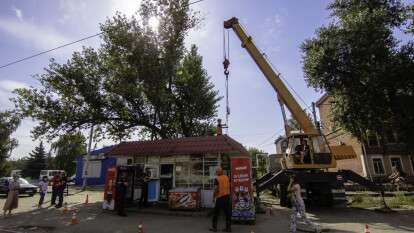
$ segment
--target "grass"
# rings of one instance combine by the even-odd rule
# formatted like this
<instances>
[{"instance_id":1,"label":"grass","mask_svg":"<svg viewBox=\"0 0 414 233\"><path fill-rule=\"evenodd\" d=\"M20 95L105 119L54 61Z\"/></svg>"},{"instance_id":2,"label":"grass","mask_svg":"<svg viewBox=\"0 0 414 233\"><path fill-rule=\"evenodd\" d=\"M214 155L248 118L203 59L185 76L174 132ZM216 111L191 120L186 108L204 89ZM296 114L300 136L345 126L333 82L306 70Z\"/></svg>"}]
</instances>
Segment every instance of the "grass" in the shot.
<instances>
[{"instance_id":1,"label":"grass","mask_svg":"<svg viewBox=\"0 0 414 233\"><path fill-rule=\"evenodd\" d=\"M380 197L375 197L371 196L366 193L361 193L363 194L358 194L351 197L351 202L350 206L352 207L363 208L369 208L382 207L382 198ZM405 196L403 192L396 192L394 196L392 197L386 197L385 200L386 204L391 208L399 208L403 206L413 206L414 208L414 196Z\"/></svg>"}]
</instances>

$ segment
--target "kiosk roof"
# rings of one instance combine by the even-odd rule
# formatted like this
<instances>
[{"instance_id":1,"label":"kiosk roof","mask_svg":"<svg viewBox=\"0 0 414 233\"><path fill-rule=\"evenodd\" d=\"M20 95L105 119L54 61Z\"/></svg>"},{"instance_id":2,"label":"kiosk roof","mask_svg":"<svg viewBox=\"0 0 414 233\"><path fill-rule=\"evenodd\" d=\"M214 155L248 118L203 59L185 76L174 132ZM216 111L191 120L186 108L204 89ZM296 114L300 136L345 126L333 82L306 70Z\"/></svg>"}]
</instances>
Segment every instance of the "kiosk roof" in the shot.
<instances>
[{"instance_id":1,"label":"kiosk roof","mask_svg":"<svg viewBox=\"0 0 414 233\"><path fill-rule=\"evenodd\" d=\"M227 135L220 135L216 136L211 136L189 137L174 139L166 139L151 141L137 141L123 142L114 147L104 155L130 156L161 155L177 155L196 154L219 153L227 153L244 156L248 155L247 150L239 143Z\"/></svg>"}]
</instances>

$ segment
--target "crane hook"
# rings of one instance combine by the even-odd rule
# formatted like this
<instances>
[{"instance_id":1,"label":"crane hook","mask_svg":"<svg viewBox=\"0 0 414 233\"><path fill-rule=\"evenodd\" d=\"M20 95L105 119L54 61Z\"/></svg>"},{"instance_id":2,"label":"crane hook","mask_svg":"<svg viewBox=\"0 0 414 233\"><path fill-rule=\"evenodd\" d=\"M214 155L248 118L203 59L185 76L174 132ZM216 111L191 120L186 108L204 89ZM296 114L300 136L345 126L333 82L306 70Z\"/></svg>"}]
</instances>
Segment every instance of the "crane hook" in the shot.
<instances>
[{"instance_id":1,"label":"crane hook","mask_svg":"<svg viewBox=\"0 0 414 233\"><path fill-rule=\"evenodd\" d=\"M226 58L225 58L223 62L224 72L224 73L227 77L229 74L228 68L230 64L229 60Z\"/></svg>"}]
</instances>

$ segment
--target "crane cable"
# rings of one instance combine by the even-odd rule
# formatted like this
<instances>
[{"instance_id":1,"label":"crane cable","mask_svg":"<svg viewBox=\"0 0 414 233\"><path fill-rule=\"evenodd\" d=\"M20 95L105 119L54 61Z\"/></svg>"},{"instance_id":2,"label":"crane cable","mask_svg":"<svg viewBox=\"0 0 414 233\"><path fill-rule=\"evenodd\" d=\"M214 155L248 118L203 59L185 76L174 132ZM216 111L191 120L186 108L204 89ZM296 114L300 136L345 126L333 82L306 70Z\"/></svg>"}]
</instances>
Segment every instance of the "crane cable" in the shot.
<instances>
[{"instance_id":1,"label":"crane cable","mask_svg":"<svg viewBox=\"0 0 414 233\"><path fill-rule=\"evenodd\" d=\"M224 27L223 29L223 55L224 59L223 63L225 79L226 99L226 124L225 122L226 128L226 132L228 135L229 117L230 113L229 100L229 82L228 78L229 76L229 72L228 68L230 64L230 60L229 62L230 57L229 38L229 33L227 30L227 39L226 37L226 33ZM227 43L227 50L226 47L226 41Z\"/></svg>"}]
</instances>

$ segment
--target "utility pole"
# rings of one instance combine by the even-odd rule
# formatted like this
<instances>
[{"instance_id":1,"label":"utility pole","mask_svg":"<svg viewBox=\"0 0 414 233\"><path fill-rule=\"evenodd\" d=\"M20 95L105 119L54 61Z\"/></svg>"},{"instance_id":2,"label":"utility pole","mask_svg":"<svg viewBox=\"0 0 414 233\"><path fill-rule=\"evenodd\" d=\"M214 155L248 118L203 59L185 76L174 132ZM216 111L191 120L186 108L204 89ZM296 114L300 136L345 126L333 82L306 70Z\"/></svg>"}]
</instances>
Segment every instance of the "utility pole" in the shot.
<instances>
[{"instance_id":1,"label":"utility pole","mask_svg":"<svg viewBox=\"0 0 414 233\"><path fill-rule=\"evenodd\" d=\"M88 150L84 164L83 171L83 183L82 190L86 190L87 186L88 170L90 157L92 142L93 135L94 125L92 125L90 131L89 141L88 146Z\"/></svg>"}]
</instances>

